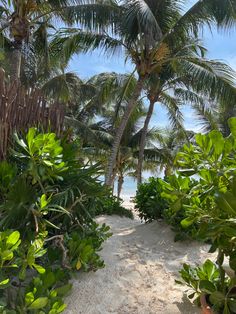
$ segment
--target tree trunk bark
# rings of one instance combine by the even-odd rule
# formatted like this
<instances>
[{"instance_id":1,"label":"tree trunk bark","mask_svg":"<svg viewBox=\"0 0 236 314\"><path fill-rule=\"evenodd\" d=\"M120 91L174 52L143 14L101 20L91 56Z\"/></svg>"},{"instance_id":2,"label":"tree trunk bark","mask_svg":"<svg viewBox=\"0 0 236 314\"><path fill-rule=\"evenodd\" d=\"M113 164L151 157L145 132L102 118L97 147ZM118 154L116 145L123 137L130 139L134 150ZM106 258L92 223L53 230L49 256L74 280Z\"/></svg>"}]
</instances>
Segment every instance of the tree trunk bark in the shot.
<instances>
[{"instance_id":1,"label":"tree trunk bark","mask_svg":"<svg viewBox=\"0 0 236 314\"><path fill-rule=\"evenodd\" d=\"M164 174L165 178L171 175L172 175L172 170L171 166L167 164L165 167Z\"/></svg>"},{"instance_id":2,"label":"tree trunk bark","mask_svg":"<svg viewBox=\"0 0 236 314\"><path fill-rule=\"evenodd\" d=\"M124 181L124 179L123 175L120 175L118 179L117 193L117 197L120 198L121 193Z\"/></svg>"},{"instance_id":3,"label":"tree trunk bark","mask_svg":"<svg viewBox=\"0 0 236 314\"><path fill-rule=\"evenodd\" d=\"M143 129L142 130L141 138L139 148L139 153L137 169L137 185L141 184L142 182L142 172L144 156L144 151L146 142L146 138L148 130L148 128L153 112L156 101L155 99L151 99L150 102L148 112L145 120Z\"/></svg>"},{"instance_id":4,"label":"tree trunk bark","mask_svg":"<svg viewBox=\"0 0 236 314\"><path fill-rule=\"evenodd\" d=\"M138 99L142 91L145 79L144 77L143 77L138 80L134 93L127 106L121 121L120 125L117 130L116 133L113 144L110 157L108 162L108 166L105 183L106 185L111 186L112 182L112 179L113 169L115 165L117 155L121 140L128 121L131 114L135 107L137 99Z\"/></svg>"},{"instance_id":5,"label":"tree trunk bark","mask_svg":"<svg viewBox=\"0 0 236 314\"><path fill-rule=\"evenodd\" d=\"M15 41L13 45L12 57L11 70L11 75L13 80L17 82L19 81L21 72L21 68L22 54L22 42L16 41Z\"/></svg>"}]
</instances>

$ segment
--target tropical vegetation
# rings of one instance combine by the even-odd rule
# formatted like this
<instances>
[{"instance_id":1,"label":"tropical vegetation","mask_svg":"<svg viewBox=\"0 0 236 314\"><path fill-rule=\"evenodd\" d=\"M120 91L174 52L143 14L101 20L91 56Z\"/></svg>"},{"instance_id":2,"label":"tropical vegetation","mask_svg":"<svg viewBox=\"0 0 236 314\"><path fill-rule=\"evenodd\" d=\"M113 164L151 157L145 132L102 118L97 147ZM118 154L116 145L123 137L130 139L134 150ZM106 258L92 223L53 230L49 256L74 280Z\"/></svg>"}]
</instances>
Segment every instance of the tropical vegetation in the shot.
<instances>
[{"instance_id":1,"label":"tropical vegetation","mask_svg":"<svg viewBox=\"0 0 236 314\"><path fill-rule=\"evenodd\" d=\"M71 287L69 280L79 271L94 271L105 266L99 254L103 244L111 235L109 226L97 224L95 217L102 214L113 214L133 218L133 213L122 205L122 194L125 178L130 177L137 186L135 206L140 218L146 222L162 219L171 225L176 234L176 240L193 239L211 244L210 252L217 252L218 256L215 262L209 260L195 267L185 264L180 272L183 281L191 291L190 297L198 303L204 295L214 310L220 313L236 313L235 278L226 273L223 263L227 257L231 269L236 272L235 221L236 214L235 173L236 127L235 114L236 92L234 70L221 61L209 59L200 35L206 28L231 31L236 19L236 0L198 0L193 4L180 0L67 0L3 0L0 5L0 269L0 312L5 313L62 313L66 307L63 299ZM75 54L98 51L109 58L119 53L133 70L129 73L102 72L85 79L68 70ZM190 106L202 127L202 135L185 129L183 111ZM150 122L157 107L164 107L168 116L168 126L163 128ZM162 173L164 179L153 177L143 183L144 171L154 174Z\"/></svg>"}]
</instances>

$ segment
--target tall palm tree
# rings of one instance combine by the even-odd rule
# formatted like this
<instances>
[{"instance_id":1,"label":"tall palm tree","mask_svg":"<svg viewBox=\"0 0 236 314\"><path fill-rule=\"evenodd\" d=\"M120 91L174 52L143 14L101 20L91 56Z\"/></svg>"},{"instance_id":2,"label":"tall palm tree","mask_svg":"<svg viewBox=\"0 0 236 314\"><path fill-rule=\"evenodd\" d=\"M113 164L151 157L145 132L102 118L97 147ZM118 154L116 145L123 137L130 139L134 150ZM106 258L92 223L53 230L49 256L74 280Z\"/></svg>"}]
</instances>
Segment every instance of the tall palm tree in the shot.
<instances>
[{"instance_id":1,"label":"tall palm tree","mask_svg":"<svg viewBox=\"0 0 236 314\"><path fill-rule=\"evenodd\" d=\"M152 73L146 83L145 87L149 104L147 115L144 122L140 144L139 157L137 169L137 178L138 184L142 183L142 165L144 158L144 150L147 130L153 113L155 104L160 104L165 106L169 112L170 123L176 130L183 129L180 109L182 105L192 105L198 106L206 101L206 99L212 96L206 91L204 86L202 86L195 92L196 85L194 72L183 73L183 72L174 71L170 68L164 67L162 71L157 75Z\"/></svg>"},{"instance_id":2,"label":"tall palm tree","mask_svg":"<svg viewBox=\"0 0 236 314\"><path fill-rule=\"evenodd\" d=\"M95 1L67 0L50 0L46 1L38 0L1 0L0 26L1 40L8 44L8 48L10 46L12 52L11 59L12 66L11 66L13 77L18 80L20 76L23 47L24 46L24 50L29 48L32 36L35 32L40 30L44 31L53 23L53 19L57 18L63 23L71 25L75 22L79 22L82 27L99 30L101 26L101 12L103 13L102 26L110 26L110 24L114 18L114 12L112 17L110 13L112 5L112 0Z\"/></svg>"},{"instance_id":3,"label":"tall palm tree","mask_svg":"<svg viewBox=\"0 0 236 314\"><path fill-rule=\"evenodd\" d=\"M112 175L115 162L121 139L127 123L147 80L151 73L159 74L163 67L170 67L174 70L182 71L186 73L193 71L196 77L195 81L197 85L209 90L212 96L218 99L227 99L232 101L232 94L235 99L234 89L232 88L233 80L230 69L226 66L216 62L211 62L201 58L193 52L200 48L198 43L191 40L189 45L187 39L191 36L196 36L198 31L201 26L215 22L220 26L230 27L235 18L235 10L236 0L215 1L209 0L200 0L182 15L182 0L160 0L156 1L146 0L127 0L117 4L117 11L120 11L120 17L108 32L101 32L97 33L72 29L68 32L61 32L55 40L56 45L66 46L70 53L76 52L80 46L85 51L100 48L105 50L106 52L113 53L120 48L124 49L127 56L134 65L137 73L137 84L133 94L127 106L116 133L111 154L108 165L108 169L106 179L106 184L110 185L112 182ZM190 50L192 55L187 55Z\"/></svg>"},{"instance_id":4,"label":"tall palm tree","mask_svg":"<svg viewBox=\"0 0 236 314\"><path fill-rule=\"evenodd\" d=\"M139 102L132 114L124 132L118 152L115 165L113 172L113 186L116 179L117 179L117 196L120 197L124 181L124 176L130 176L136 179L136 173L138 158L139 143L140 141L142 119L147 115L142 102ZM89 153L93 161L95 160L106 164L109 156L116 130L116 125L121 117L124 110L124 104L119 107L118 115L114 115L114 107L113 107L106 111L100 121L91 126L91 128L99 138L99 142L94 143L93 141L89 143L84 143L84 149L85 153ZM147 144L152 145L152 141L154 141L158 135L155 129L152 129L147 131ZM146 170L152 171L156 171L156 162L146 160L144 166Z\"/></svg>"}]
</instances>

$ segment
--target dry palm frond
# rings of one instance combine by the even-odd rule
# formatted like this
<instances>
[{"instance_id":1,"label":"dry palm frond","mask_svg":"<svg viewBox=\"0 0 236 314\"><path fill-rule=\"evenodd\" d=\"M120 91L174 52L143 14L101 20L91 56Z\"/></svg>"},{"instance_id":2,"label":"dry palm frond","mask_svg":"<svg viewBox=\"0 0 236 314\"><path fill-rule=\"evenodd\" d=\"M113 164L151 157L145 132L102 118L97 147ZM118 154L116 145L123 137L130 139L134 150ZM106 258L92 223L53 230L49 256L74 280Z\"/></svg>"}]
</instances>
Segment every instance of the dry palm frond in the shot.
<instances>
[{"instance_id":1,"label":"dry palm frond","mask_svg":"<svg viewBox=\"0 0 236 314\"><path fill-rule=\"evenodd\" d=\"M64 107L58 103L50 102L43 96L41 91L37 89L32 89L28 90L22 87L15 82L6 82L4 70L0 69L0 159L5 159L9 146L11 136L14 131L23 131L32 126L40 126L45 130L49 129L54 131L58 134L61 133L64 120Z\"/></svg>"}]
</instances>

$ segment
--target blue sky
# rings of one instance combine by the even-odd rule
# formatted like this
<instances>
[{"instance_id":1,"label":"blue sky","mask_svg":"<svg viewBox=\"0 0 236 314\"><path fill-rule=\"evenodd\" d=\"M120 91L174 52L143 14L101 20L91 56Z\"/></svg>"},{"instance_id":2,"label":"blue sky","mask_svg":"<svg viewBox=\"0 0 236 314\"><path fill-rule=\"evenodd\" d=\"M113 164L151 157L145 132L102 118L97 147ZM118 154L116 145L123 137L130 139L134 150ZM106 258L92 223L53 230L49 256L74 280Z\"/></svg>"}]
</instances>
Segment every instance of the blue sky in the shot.
<instances>
[{"instance_id":1,"label":"blue sky","mask_svg":"<svg viewBox=\"0 0 236 314\"><path fill-rule=\"evenodd\" d=\"M85 79L102 72L110 72L114 71L118 73L132 72L132 66L129 64L125 64L124 59L122 55L118 55L108 58L110 57L105 56L98 51L84 55L81 54L73 58L70 64L70 70L76 72L80 77ZM229 64L232 68L236 70L236 31L234 30L228 31L227 33L222 31L220 33L215 30L212 34L207 30L205 30L203 36L203 41L209 52L208 54L208 58L221 60ZM164 126L168 125L168 122L165 110L159 105L157 105L151 123L152 126ZM192 110L187 106L183 110L186 128L196 131L200 130L200 127L197 123L196 119ZM188 3L195 2L195 0L192 0Z\"/></svg>"}]
</instances>

